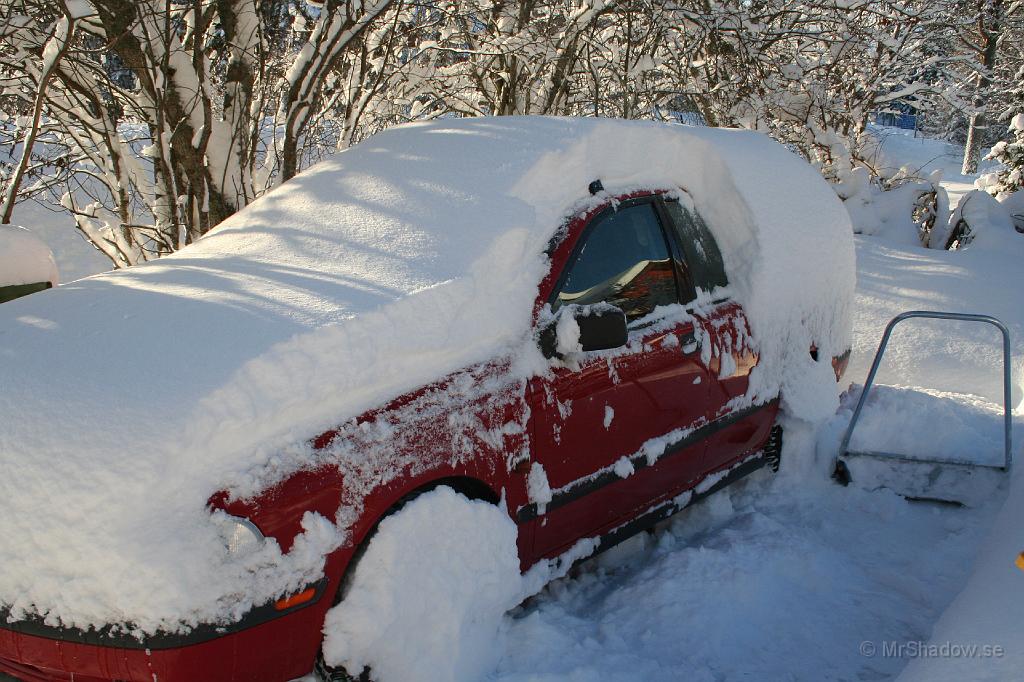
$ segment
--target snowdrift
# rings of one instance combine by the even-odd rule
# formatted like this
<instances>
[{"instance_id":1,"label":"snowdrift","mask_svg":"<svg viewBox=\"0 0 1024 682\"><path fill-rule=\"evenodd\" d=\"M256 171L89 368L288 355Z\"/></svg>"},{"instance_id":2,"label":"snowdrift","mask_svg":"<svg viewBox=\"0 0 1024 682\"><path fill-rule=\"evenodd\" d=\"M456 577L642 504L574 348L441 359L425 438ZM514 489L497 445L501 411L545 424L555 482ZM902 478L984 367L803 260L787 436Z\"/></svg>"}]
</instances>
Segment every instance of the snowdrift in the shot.
<instances>
[{"instance_id":1,"label":"snowdrift","mask_svg":"<svg viewBox=\"0 0 1024 682\"><path fill-rule=\"evenodd\" d=\"M16 618L31 612L71 627L130 622L136 632L184 631L200 622L225 622L320 575L324 556L346 538L332 520L307 515L304 533L285 557L273 542L243 560L231 560L205 506L210 495L223 488L245 496L267 482L266 472L301 468L306 449L296 447L319 432L449 372L495 357L515 356L520 373L543 372L546 366L531 338L531 317L538 284L546 271L545 246L564 219L589 201L587 185L598 177L612 195L640 188L685 188L722 245L733 294L745 306L766 367L754 375L749 400L771 398L781 390L791 413L809 418L833 413L838 394L827 358L848 349L854 269L850 221L837 197L812 168L767 137L755 133L603 120L507 118L445 121L392 129L315 166L226 221L198 243L158 262L82 280L49 294L0 307L0 496L7 510L0 517L0 600ZM824 361L813 363L806 351L815 342Z\"/></svg>"}]
</instances>

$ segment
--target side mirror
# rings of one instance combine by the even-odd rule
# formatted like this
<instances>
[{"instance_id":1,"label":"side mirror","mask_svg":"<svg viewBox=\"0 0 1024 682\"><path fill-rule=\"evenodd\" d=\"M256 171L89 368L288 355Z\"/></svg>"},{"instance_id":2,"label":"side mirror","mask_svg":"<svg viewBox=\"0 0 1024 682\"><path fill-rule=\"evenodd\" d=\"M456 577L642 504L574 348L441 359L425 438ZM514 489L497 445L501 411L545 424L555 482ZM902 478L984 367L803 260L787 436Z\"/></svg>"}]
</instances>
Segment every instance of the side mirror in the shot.
<instances>
[{"instance_id":1,"label":"side mirror","mask_svg":"<svg viewBox=\"0 0 1024 682\"><path fill-rule=\"evenodd\" d=\"M560 347L573 343L577 339L559 339L559 333L575 336L575 331L578 330L578 345L584 351L591 351L617 348L627 345L628 339L627 320L622 310L606 303L587 306L569 304L560 309L552 321L540 330L538 341L542 353L546 358L561 357ZM563 319L568 315L573 321L567 325Z\"/></svg>"}]
</instances>

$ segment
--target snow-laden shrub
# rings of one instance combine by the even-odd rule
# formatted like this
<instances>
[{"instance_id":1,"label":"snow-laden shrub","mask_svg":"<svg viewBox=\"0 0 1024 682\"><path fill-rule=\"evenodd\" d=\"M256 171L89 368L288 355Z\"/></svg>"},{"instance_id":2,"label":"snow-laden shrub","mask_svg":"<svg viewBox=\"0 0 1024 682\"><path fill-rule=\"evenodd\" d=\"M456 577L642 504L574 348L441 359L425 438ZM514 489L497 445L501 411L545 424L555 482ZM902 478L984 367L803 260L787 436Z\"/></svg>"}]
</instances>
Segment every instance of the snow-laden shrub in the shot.
<instances>
[{"instance_id":1,"label":"snow-laden shrub","mask_svg":"<svg viewBox=\"0 0 1024 682\"><path fill-rule=\"evenodd\" d=\"M991 202L983 202L995 211L997 224L1005 225L1004 211L1007 214L1016 232L1024 233L1024 113L1019 113L1011 120L1009 131L1014 138L1009 141L1001 141L994 145L986 158L1000 163L1001 167L998 171L983 175L976 180L975 187L993 196L998 202L1001 211ZM970 226L969 215L967 220L961 220L961 227L973 227L966 236L968 243L971 238L970 234L986 228L986 222L979 223L978 227Z\"/></svg>"},{"instance_id":2,"label":"snow-laden shrub","mask_svg":"<svg viewBox=\"0 0 1024 682\"><path fill-rule=\"evenodd\" d=\"M949 221L949 203L947 193L940 183L941 171L935 171L926 178L916 177L910 169L904 167L889 177L872 175L867 167L859 166L840 173L834 187L847 208L855 234L878 236L899 243L910 245L929 245L931 235L936 225L944 226Z\"/></svg>"},{"instance_id":3,"label":"snow-laden shrub","mask_svg":"<svg viewBox=\"0 0 1024 682\"><path fill-rule=\"evenodd\" d=\"M1024 233L1024 188L1008 195L1001 197L999 201L1009 213L1017 233Z\"/></svg>"},{"instance_id":4,"label":"snow-laden shrub","mask_svg":"<svg viewBox=\"0 0 1024 682\"><path fill-rule=\"evenodd\" d=\"M1014 138L1009 141L1001 141L995 144L985 158L997 161L1002 164L1002 169L997 172L983 177L982 181L986 190L998 198L1024 189L1024 113L1019 113L1011 120L1009 131Z\"/></svg>"},{"instance_id":5,"label":"snow-laden shrub","mask_svg":"<svg viewBox=\"0 0 1024 682\"><path fill-rule=\"evenodd\" d=\"M998 250L1010 238L1019 238L1011 211L1012 206L1019 211L1024 203L1017 197L1023 193L1010 194L1014 201L1000 201L982 189L975 189L963 196L958 206L951 216L943 231L934 230L932 236L933 248L958 249L972 244Z\"/></svg>"}]
</instances>

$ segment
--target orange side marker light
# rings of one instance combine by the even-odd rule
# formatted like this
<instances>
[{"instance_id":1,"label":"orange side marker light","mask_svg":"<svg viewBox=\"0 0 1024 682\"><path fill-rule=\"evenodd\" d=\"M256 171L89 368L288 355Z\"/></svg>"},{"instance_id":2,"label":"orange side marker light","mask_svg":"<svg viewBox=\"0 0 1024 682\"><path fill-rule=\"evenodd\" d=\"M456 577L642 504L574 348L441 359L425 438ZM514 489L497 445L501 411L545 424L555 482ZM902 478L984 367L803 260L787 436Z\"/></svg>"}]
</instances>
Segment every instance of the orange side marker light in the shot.
<instances>
[{"instance_id":1,"label":"orange side marker light","mask_svg":"<svg viewBox=\"0 0 1024 682\"><path fill-rule=\"evenodd\" d=\"M315 588L311 587L303 591L294 595L277 600L274 604L274 610L283 611L308 602L315 596Z\"/></svg>"}]
</instances>

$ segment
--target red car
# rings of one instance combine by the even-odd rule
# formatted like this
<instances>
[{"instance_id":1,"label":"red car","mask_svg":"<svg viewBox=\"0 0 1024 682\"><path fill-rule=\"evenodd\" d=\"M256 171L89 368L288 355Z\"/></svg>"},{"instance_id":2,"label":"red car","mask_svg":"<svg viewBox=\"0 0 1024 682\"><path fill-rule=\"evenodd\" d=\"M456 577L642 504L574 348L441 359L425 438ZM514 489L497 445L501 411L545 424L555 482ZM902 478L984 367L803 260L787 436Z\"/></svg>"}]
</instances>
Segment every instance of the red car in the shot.
<instances>
[{"instance_id":1,"label":"red car","mask_svg":"<svg viewBox=\"0 0 1024 682\"><path fill-rule=\"evenodd\" d=\"M518 526L518 549L522 568L562 554L583 538L597 538L602 551L762 467L778 468L782 442L778 399L744 405L750 374L760 361L744 309L727 295L730 276L712 232L675 186L613 195L594 182L587 206L562 225L550 224L549 271L540 284L534 307L534 339L552 367L526 381L504 381L510 370L505 359L474 364L396 398L309 440L320 463L293 473L256 496L236 500L226 491L211 496L209 505L234 517L252 537L273 539L288 553L308 511L333 520L341 509L355 509L348 541L328 555L321 579L254 609L230 624L200 625L183 634L156 633L139 638L116 627L81 629L59 626L29 615L11 621L0 602L0 671L20 680L287 681L309 674L317 664L326 613L343 593L341 587L382 518L422 491L446 485L467 497L502 506ZM352 484L385 465L402 472L378 486ZM476 454L466 461L450 456L454 438ZM352 452L361 452L359 473L339 465ZM345 673L319 665L319 674L330 679L348 679ZM588 187L566 190L586 200ZM452 420L452 396L457 398L459 418ZM387 429L387 449L381 449L380 429Z\"/></svg>"}]
</instances>

